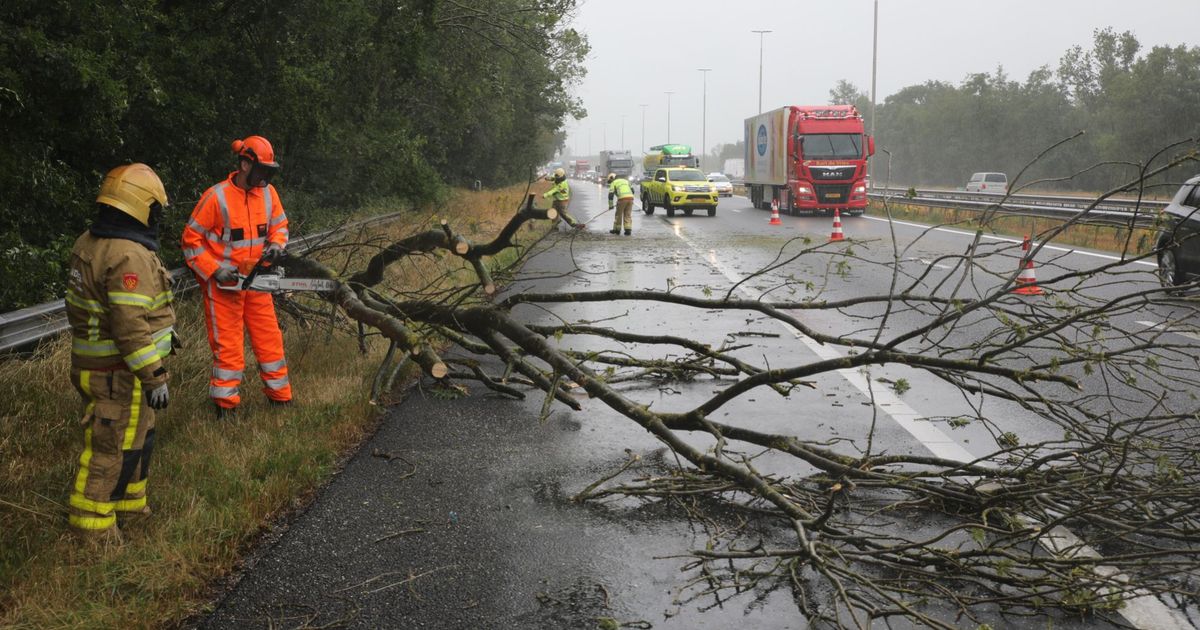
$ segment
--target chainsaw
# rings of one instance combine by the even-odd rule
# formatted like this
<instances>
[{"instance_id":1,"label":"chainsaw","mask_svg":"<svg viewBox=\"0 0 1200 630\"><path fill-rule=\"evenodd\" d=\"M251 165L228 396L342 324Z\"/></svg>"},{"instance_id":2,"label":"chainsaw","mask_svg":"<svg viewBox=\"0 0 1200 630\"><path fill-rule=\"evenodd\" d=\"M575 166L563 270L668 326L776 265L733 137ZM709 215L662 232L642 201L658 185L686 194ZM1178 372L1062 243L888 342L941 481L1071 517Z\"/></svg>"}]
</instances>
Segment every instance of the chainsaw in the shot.
<instances>
[{"instance_id":1,"label":"chainsaw","mask_svg":"<svg viewBox=\"0 0 1200 630\"><path fill-rule=\"evenodd\" d=\"M338 288L337 280L312 278L293 278L285 277L283 268L274 265L268 272L265 260L259 260L249 274L244 275L238 274L236 282L228 284L216 284L220 289L231 291L255 291L272 293L290 291L333 292Z\"/></svg>"}]
</instances>

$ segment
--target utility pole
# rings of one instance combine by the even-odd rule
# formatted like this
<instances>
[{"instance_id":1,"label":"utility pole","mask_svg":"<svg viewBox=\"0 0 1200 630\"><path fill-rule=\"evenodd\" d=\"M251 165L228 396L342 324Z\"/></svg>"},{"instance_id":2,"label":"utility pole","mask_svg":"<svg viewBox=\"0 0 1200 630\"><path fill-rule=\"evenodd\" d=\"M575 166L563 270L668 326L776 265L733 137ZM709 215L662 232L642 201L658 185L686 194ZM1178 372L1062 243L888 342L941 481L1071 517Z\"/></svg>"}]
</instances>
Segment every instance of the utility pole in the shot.
<instances>
[{"instance_id":1,"label":"utility pole","mask_svg":"<svg viewBox=\"0 0 1200 630\"><path fill-rule=\"evenodd\" d=\"M878 30L878 15L879 1L875 0L874 5L873 49L872 60L871 101L870 116L871 114L871 137L874 138L876 134L876 88L877 66ZM867 167L869 175L871 170L870 161L868 160ZM890 162L890 153L889 155L889 164Z\"/></svg>"},{"instance_id":2,"label":"utility pole","mask_svg":"<svg viewBox=\"0 0 1200 630\"><path fill-rule=\"evenodd\" d=\"M624 135L626 115L622 114L620 117L621 121L621 141L619 149L622 150L626 150Z\"/></svg>"},{"instance_id":3,"label":"utility pole","mask_svg":"<svg viewBox=\"0 0 1200 630\"><path fill-rule=\"evenodd\" d=\"M704 168L704 163L707 157L706 132L706 85L707 73L711 71L711 68L700 68L698 69L702 74L703 78L702 115L702 137L700 163L702 171Z\"/></svg>"},{"instance_id":4,"label":"utility pole","mask_svg":"<svg viewBox=\"0 0 1200 630\"><path fill-rule=\"evenodd\" d=\"M671 118L671 95L675 92L671 91L666 91L664 92L667 96L667 126L666 143L670 144Z\"/></svg>"},{"instance_id":5,"label":"utility pole","mask_svg":"<svg viewBox=\"0 0 1200 630\"><path fill-rule=\"evenodd\" d=\"M645 137L644 138L645 130L645 121L646 109L650 104L638 104L642 111L641 130L641 144L640 151L644 154L646 150Z\"/></svg>"},{"instance_id":6,"label":"utility pole","mask_svg":"<svg viewBox=\"0 0 1200 630\"><path fill-rule=\"evenodd\" d=\"M606 134L606 121L602 125L602 151L606 150L608 149L607 145Z\"/></svg>"},{"instance_id":7,"label":"utility pole","mask_svg":"<svg viewBox=\"0 0 1200 630\"><path fill-rule=\"evenodd\" d=\"M751 32L760 34L760 52L759 77L758 113L762 114L762 87L763 65L763 39L765 34L773 32L772 30L752 30Z\"/></svg>"}]
</instances>

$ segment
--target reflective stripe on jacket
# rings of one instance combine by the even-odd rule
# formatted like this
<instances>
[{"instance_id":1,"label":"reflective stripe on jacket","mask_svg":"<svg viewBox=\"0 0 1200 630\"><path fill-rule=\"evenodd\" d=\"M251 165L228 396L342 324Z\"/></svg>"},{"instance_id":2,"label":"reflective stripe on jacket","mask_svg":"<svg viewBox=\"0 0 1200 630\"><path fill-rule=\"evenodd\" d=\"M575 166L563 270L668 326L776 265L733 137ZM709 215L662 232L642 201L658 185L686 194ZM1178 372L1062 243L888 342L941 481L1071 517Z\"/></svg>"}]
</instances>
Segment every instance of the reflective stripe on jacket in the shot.
<instances>
[{"instance_id":1,"label":"reflective stripe on jacket","mask_svg":"<svg viewBox=\"0 0 1200 630\"><path fill-rule=\"evenodd\" d=\"M155 385L165 381L166 375L161 362L171 351L174 320L169 274L155 253L136 242L119 238L99 238L88 232L78 238L72 250L66 302L68 320L72 333L72 365L79 369L98 370L118 368L131 370L144 384Z\"/></svg>"},{"instance_id":2,"label":"reflective stripe on jacket","mask_svg":"<svg viewBox=\"0 0 1200 630\"><path fill-rule=\"evenodd\" d=\"M610 201L615 197L619 199L632 199L634 196L631 186L627 180L623 178L615 178L609 186L609 193L608 198Z\"/></svg>"},{"instance_id":3,"label":"reflective stripe on jacket","mask_svg":"<svg viewBox=\"0 0 1200 630\"><path fill-rule=\"evenodd\" d=\"M233 184L236 173L231 173L227 179L209 188L196 205L182 235L181 244L186 264L205 281L219 268L229 268L244 274L248 273L258 261L266 244L275 243L286 247L288 240L288 221L277 192L273 186L255 187L247 191Z\"/></svg>"},{"instance_id":4,"label":"reflective stripe on jacket","mask_svg":"<svg viewBox=\"0 0 1200 630\"><path fill-rule=\"evenodd\" d=\"M565 179L555 184L550 190L543 194L544 198L552 198L557 201L568 201L570 197L570 190L567 182Z\"/></svg>"}]
</instances>

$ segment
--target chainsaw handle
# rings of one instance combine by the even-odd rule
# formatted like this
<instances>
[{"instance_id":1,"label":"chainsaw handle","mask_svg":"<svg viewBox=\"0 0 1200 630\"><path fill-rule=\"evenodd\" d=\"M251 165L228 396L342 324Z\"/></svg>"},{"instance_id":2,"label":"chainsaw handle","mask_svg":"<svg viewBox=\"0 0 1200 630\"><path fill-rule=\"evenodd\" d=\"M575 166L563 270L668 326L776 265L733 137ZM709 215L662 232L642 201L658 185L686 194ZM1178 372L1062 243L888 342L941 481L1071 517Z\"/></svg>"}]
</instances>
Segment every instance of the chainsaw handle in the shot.
<instances>
[{"instance_id":1,"label":"chainsaw handle","mask_svg":"<svg viewBox=\"0 0 1200 630\"><path fill-rule=\"evenodd\" d=\"M240 286L241 290L248 290L256 276L262 271L266 269L267 263L265 257L258 259L256 264L249 273L243 278Z\"/></svg>"}]
</instances>

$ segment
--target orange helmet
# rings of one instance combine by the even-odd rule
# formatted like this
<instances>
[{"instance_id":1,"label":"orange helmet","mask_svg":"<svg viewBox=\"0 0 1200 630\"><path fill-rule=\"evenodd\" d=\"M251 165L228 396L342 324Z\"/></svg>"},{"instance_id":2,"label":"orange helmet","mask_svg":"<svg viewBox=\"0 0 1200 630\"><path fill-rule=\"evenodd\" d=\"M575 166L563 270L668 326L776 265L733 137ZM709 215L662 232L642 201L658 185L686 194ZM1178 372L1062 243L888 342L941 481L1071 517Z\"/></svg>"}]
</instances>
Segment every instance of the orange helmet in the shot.
<instances>
[{"instance_id":1,"label":"orange helmet","mask_svg":"<svg viewBox=\"0 0 1200 630\"><path fill-rule=\"evenodd\" d=\"M234 140L231 145L233 152L241 159L245 159L251 163L251 169L248 178L249 185L255 187L266 187L280 168L279 164L275 161L273 149L269 141L262 136L252 135L244 139Z\"/></svg>"},{"instance_id":2,"label":"orange helmet","mask_svg":"<svg viewBox=\"0 0 1200 630\"><path fill-rule=\"evenodd\" d=\"M274 159L273 147L267 139L261 136L253 135L243 139L233 141L231 145L234 153L240 157L268 167L280 168Z\"/></svg>"}]
</instances>

